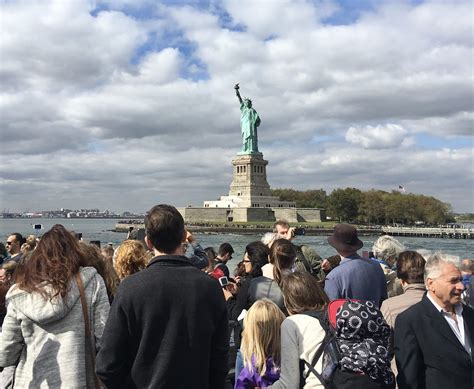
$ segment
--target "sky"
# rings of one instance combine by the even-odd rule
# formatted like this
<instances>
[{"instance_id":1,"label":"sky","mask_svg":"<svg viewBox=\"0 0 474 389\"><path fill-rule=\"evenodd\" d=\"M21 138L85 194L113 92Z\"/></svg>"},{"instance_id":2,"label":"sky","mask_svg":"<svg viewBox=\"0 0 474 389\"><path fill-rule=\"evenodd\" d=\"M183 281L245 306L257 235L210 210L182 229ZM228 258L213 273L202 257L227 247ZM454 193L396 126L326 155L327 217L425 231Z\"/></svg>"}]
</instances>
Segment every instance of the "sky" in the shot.
<instances>
[{"instance_id":1,"label":"sky","mask_svg":"<svg viewBox=\"0 0 474 389\"><path fill-rule=\"evenodd\" d=\"M324 189L328 194L335 188L379 189L389 191L403 186L407 192L432 196L451 204L455 212L474 212L474 160L473 5L472 1L279 0L165 1L0 0L0 210L13 211L90 208L142 212L159 203L202 206L204 200L214 200L228 193L232 175L231 161L242 148L239 105L233 86L239 81L242 96L251 98L260 117L259 148L268 162L267 178L271 188Z\"/></svg>"}]
</instances>

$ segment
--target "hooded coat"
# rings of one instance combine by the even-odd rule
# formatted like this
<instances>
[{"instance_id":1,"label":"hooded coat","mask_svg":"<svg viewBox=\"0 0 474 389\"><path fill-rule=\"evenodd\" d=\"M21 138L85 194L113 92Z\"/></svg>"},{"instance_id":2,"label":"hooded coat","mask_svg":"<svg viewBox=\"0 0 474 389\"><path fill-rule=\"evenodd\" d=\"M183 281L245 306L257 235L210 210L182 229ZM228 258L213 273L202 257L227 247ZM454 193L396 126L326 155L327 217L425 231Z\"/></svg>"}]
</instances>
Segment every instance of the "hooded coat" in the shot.
<instances>
[{"instance_id":1,"label":"hooded coat","mask_svg":"<svg viewBox=\"0 0 474 389\"><path fill-rule=\"evenodd\" d=\"M91 366L86 367L85 335L83 314L79 290L74 278L70 283L70 289L64 298L45 299L39 292L27 292L14 285L6 295L7 311L0 336L0 366L4 367L18 364L15 376L15 388L43 387L58 388L94 388L94 378ZM109 304L104 281L93 267L80 268L80 275L83 281L91 331L94 336L97 350L109 311ZM42 288L49 289L45 284Z\"/></svg>"}]
</instances>

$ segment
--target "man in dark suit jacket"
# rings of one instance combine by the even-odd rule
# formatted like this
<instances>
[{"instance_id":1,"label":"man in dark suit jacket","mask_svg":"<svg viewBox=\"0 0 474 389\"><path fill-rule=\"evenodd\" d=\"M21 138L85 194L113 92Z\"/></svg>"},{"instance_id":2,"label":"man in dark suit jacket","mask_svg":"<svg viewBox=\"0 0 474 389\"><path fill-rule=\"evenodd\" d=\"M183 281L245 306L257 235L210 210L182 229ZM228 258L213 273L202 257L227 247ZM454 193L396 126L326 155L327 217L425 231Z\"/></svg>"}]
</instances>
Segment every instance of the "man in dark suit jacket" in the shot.
<instances>
[{"instance_id":1,"label":"man in dark suit jacket","mask_svg":"<svg viewBox=\"0 0 474 389\"><path fill-rule=\"evenodd\" d=\"M122 281L115 296L105 328L96 362L96 372L105 387L116 389L124 388L223 389L228 368L227 363L229 344L227 310L222 289L217 281L193 266L183 254L182 243L186 235L183 218L173 206L159 205L152 208L145 219L146 232L145 243L154 250L155 256L145 269L126 278Z\"/></svg>"},{"instance_id":2,"label":"man in dark suit jacket","mask_svg":"<svg viewBox=\"0 0 474 389\"><path fill-rule=\"evenodd\" d=\"M437 254L427 262L425 269L425 283L427 291L422 300L399 315L396 320L394 330L394 342L395 354L398 371L397 382L400 389L470 389L474 387L471 347L474 334L474 310L461 303L461 295L463 291L462 277L455 258L441 254Z\"/></svg>"}]
</instances>

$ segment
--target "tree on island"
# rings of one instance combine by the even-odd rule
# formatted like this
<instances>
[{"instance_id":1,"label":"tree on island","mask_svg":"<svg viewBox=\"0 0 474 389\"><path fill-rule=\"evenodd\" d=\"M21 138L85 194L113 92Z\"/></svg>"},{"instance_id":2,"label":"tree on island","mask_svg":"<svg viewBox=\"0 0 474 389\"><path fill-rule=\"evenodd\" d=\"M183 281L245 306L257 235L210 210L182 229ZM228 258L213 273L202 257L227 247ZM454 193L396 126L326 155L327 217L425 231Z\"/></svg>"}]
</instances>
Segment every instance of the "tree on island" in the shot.
<instances>
[{"instance_id":1,"label":"tree on island","mask_svg":"<svg viewBox=\"0 0 474 389\"><path fill-rule=\"evenodd\" d=\"M397 191L389 192L373 189L364 192L356 188L340 188L332 191L328 196L323 189L301 191L290 189L273 189L271 194L285 201L295 201L298 208L325 208L328 216L335 220L347 222L359 222L371 224L401 224L412 225L418 222L422 222L428 225L435 225L444 224L455 221L450 205L430 196L414 194L403 194Z\"/></svg>"}]
</instances>

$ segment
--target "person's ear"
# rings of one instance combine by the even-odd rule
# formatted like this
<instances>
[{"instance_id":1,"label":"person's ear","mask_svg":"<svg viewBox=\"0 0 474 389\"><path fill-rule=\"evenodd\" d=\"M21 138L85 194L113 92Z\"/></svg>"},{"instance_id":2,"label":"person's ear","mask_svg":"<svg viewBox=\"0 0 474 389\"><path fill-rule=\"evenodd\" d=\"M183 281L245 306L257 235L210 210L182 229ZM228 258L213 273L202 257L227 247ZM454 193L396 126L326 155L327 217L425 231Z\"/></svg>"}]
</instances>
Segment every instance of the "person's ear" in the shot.
<instances>
[{"instance_id":1,"label":"person's ear","mask_svg":"<svg viewBox=\"0 0 474 389\"><path fill-rule=\"evenodd\" d=\"M427 290L434 292L434 281L433 279L428 277L426 281L426 286Z\"/></svg>"},{"instance_id":2,"label":"person's ear","mask_svg":"<svg viewBox=\"0 0 474 389\"><path fill-rule=\"evenodd\" d=\"M144 237L145 243L148 249L153 251L154 249L153 243L151 241L147 235L145 235L145 239Z\"/></svg>"}]
</instances>

